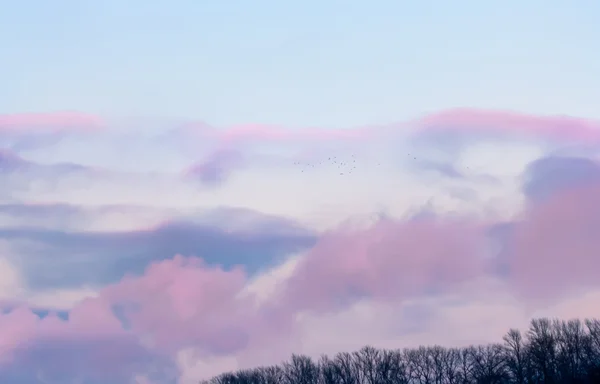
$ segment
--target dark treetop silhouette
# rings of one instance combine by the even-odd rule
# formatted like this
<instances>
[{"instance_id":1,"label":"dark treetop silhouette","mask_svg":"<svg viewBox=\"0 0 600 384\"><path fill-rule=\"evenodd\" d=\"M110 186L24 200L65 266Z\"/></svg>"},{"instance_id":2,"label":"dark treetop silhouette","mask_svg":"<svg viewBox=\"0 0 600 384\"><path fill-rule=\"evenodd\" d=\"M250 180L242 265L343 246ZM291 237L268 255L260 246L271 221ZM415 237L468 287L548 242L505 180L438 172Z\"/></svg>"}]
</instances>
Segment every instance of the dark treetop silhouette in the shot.
<instances>
[{"instance_id":1,"label":"dark treetop silhouette","mask_svg":"<svg viewBox=\"0 0 600 384\"><path fill-rule=\"evenodd\" d=\"M200 384L414 384L572 384L600 384L600 320L596 319L560 321L543 318L532 320L529 329L523 334L517 329L510 329L501 343L457 348L447 348L439 346L422 346L416 349L382 350L367 346L353 353L344 352L331 357L324 355L317 361L303 355L292 355L291 359L277 366L261 367L222 374Z\"/></svg>"}]
</instances>

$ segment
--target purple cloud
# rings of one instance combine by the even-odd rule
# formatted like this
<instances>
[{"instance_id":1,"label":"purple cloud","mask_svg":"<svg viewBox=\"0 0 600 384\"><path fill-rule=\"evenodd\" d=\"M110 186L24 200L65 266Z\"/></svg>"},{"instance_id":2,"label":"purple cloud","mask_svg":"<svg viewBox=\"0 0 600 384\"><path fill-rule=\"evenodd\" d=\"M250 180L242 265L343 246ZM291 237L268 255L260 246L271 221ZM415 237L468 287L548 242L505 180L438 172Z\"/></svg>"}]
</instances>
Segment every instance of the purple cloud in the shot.
<instances>
[{"instance_id":1,"label":"purple cloud","mask_svg":"<svg viewBox=\"0 0 600 384\"><path fill-rule=\"evenodd\" d=\"M204 185L213 186L225 182L232 172L244 165L244 159L242 153L236 150L228 150L222 149L213 153L203 161L196 164L187 171L187 177L198 180Z\"/></svg>"}]
</instances>

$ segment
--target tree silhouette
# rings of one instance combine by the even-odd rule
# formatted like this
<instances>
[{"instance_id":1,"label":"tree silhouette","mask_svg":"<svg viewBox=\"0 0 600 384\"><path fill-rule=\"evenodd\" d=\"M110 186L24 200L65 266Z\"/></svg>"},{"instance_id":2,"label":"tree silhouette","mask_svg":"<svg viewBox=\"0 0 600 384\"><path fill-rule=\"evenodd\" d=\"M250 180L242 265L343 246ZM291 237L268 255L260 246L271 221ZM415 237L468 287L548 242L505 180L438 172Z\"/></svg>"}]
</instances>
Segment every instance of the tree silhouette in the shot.
<instances>
[{"instance_id":1,"label":"tree silhouette","mask_svg":"<svg viewBox=\"0 0 600 384\"><path fill-rule=\"evenodd\" d=\"M262 367L225 373L206 381L201 384L600 384L600 320L594 319L564 321L543 318L532 320L526 333L511 328L503 337L502 342L461 348L447 348L440 346L422 346L418 348L387 350L366 346L358 351L338 353L332 358L323 354L318 361L302 355L294 355L287 361L278 366Z\"/></svg>"},{"instance_id":2,"label":"tree silhouette","mask_svg":"<svg viewBox=\"0 0 600 384\"><path fill-rule=\"evenodd\" d=\"M526 366L529 362L527 359L527 346L526 346L521 332L517 329L510 329L508 333L503 337L505 352L505 361L511 382L518 384L524 384L526 375L527 368Z\"/></svg>"}]
</instances>

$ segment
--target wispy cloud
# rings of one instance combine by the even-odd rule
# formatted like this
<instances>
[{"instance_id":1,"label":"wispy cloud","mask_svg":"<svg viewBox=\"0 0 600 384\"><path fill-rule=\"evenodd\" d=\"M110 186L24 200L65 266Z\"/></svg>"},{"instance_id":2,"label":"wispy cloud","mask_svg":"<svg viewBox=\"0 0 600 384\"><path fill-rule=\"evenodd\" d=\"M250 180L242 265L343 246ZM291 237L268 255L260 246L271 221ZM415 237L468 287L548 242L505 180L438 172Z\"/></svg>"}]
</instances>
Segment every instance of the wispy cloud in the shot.
<instances>
[{"instance_id":1,"label":"wispy cloud","mask_svg":"<svg viewBox=\"0 0 600 384\"><path fill-rule=\"evenodd\" d=\"M536 138L544 138L557 140L590 141L596 141L600 140L600 121L576 118L568 116L537 116L509 111L477 110L464 108L446 111L422 118L418 123L428 131L440 131L449 130L454 132L467 134L492 133L500 135L515 135L523 137L532 136Z\"/></svg>"},{"instance_id":2,"label":"wispy cloud","mask_svg":"<svg viewBox=\"0 0 600 384\"><path fill-rule=\"evenodd\" d=\"M91 131L101 129L104 124L103 120L99 117L93 115L74 112L62 112L58 113L38 113L18 114L0 115L0 129L4 134L8 131L14 130L21 133L26 132L33 132L42 134L75 131Z\"/></svg>"}]
</instances>

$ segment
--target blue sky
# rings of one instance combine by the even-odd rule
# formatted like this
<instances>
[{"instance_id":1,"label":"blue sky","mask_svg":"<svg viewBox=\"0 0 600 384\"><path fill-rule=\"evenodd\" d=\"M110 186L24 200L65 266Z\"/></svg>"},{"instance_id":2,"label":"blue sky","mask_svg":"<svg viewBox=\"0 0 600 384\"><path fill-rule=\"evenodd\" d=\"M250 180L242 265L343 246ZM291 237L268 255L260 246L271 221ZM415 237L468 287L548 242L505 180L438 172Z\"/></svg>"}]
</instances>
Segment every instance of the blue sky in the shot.
<instances>
[{"instance_id":1,"label":"blue sky","mask_svg":"<svg viewBox=\"0 0 600 384\"><path fill-rule=\"evenodd\" d=\"M68 1L3 1L0 16L0 45L3 53L0 65L0 113L76 110L114 116L159 116L196 118L212 124L269 123L291 126L352 126L397 121L455 106L510 109L543 114L569 114L587 117L600 117L596 104L600 97L600 54L596 44L600 35L600 4L592 0L471 1L397 1L310 0L294 2L267 0L239 1L142 1L138 0Z\"/></svg>"}]
</instances>

